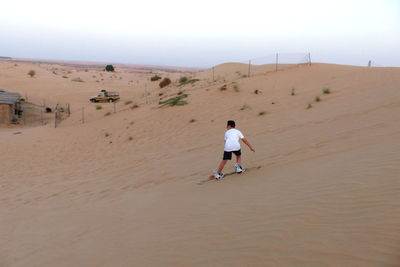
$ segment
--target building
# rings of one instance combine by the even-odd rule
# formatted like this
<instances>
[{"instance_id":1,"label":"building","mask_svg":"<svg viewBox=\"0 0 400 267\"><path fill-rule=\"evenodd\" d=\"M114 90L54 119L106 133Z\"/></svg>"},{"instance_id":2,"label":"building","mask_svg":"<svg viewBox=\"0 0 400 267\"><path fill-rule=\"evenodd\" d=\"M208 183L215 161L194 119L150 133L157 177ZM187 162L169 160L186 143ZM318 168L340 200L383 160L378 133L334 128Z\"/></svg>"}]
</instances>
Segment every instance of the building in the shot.
<instances>
[{"instance_id":1,"label":"building","mask_svg":"<svg viewBox=\"0 0 400 267\"><path fill-rule=\"evenodd\" d=\"M13 122L16 118L17 103L21 98L21 97L18 93L6 92L5 90L1 90L0 95L0 123L7 124Z\"/></svg>"}]
</instances>

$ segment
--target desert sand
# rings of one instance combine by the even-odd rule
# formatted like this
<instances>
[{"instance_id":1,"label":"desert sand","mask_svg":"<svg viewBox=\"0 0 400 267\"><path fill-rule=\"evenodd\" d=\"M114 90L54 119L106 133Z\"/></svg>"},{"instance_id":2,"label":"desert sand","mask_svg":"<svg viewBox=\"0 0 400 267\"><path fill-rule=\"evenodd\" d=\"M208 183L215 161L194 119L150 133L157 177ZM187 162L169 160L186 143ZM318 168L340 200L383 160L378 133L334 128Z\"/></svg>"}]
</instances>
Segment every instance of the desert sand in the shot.
<instances>
[{"instance_id":1,"label":"desert sand","mask_svg":"<svg viewBox=\"0 0 400 267\"><path fill-rule=\"evenodd\" d=\"M324 64L294 66L277 72L269 65L255 67L253 76L248 77L246 64L230 63L215 66L214 81L210 70L147 68L115 64L115 73L103 72L104 65L57 62L25 62L5 60L0 62L0 88L19 93L30 102L53 107L58 103L70 103L72 115L54 128L51 118L43 124L0 125L0 266L332 266L400 266L400 68L374 68ZM244 168L250 168L245 173L198 185L198 181L206 180L222 159L226 120L235 119L236 124L255 149L255 154L242 144ZM118 91L122 99L115 105L109 103L99 104L90 103L88 98L102 89ZM180 92L188 93L187 105L158 108L158 100L175 96ZM156 74L171 78L172 84L162 89L148 78ZM178 79L183 76L200 80L180 87ZM226 165L224 172L233 172L234 160ZM28 70L35 70L35 77L27 76ZM323 88L329 88L330 94L323 94Z\"/></svg>"}]
</instances>

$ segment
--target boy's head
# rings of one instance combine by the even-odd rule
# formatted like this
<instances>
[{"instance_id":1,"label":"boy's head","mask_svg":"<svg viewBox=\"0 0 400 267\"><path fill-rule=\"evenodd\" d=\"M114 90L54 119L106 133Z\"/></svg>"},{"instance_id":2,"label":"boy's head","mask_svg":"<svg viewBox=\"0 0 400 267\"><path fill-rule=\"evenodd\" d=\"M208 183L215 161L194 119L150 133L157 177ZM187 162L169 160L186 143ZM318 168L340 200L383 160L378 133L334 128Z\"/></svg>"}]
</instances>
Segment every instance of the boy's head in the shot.
<instances>
[{"instance_id":1,"label":"boy's head","mask_svg":"<svg viewBox=\"0 0 400 267\"><path fill-rule=\"evenodd\" d=\"M227 123L227 127L230 126L233 128L235 128L235 122L233 120L229 120Z\"/></svg>"}]
</instances>

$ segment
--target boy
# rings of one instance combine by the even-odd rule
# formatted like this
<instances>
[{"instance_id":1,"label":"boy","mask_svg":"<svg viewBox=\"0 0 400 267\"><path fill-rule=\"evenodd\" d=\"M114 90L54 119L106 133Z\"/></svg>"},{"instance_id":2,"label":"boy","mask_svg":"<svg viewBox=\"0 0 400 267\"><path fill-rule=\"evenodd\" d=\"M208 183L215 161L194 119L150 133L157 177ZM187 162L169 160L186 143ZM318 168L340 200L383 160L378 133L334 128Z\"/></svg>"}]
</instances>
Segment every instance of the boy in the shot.
<instances>
[{"instance_id":1,"label":"boy","mask_svg":"<svg viewBox=\"0 0 400 267\"><path fill-rule=\"evenodd\" d=\"M222 170L227 162L227 161L232 159L232 153L236 154L236 159L237 163L235 165L237 174L245 171L240 165L241 161L241 151L240 144L239 140L241 139L251 150L251 151L255 152L255 151L248 141L244 137L242 133L239 130L235 129L235 123L232 119L227 122L227 130L225 133L225 145L223 159L220 164L218 170L214 170L214 176L216 180L220 179L224 177Z\"/></svg>"}]
</instances>

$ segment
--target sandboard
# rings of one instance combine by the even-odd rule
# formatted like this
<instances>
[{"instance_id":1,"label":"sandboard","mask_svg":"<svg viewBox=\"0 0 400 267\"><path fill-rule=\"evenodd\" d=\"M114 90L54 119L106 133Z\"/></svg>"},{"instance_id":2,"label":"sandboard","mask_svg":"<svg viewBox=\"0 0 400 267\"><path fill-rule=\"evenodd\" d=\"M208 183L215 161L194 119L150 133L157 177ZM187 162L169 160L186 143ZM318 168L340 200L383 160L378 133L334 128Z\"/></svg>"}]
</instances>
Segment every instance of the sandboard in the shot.
<instances>
[{"instance_id":1,"label":"sandboard","mask_svg":"<svg viewBox=\"0 0 400 267\"><path fill-rule=\"evenodd\" d=\"M210 175L207 179L202 180L197 183L197 184L201 185L210 181L216 180L217 181L214 177L214 175ZM229 176L237 174L238 175L245 173L243 172L241 173L232 172L224 174L224 177L218 180L219 181L226 179ZM256 167L252 167L245 169L245 172L247 172L253 169L260 169L261 167L262 166L258 166Z\"/></svg>"}]
</instances>

